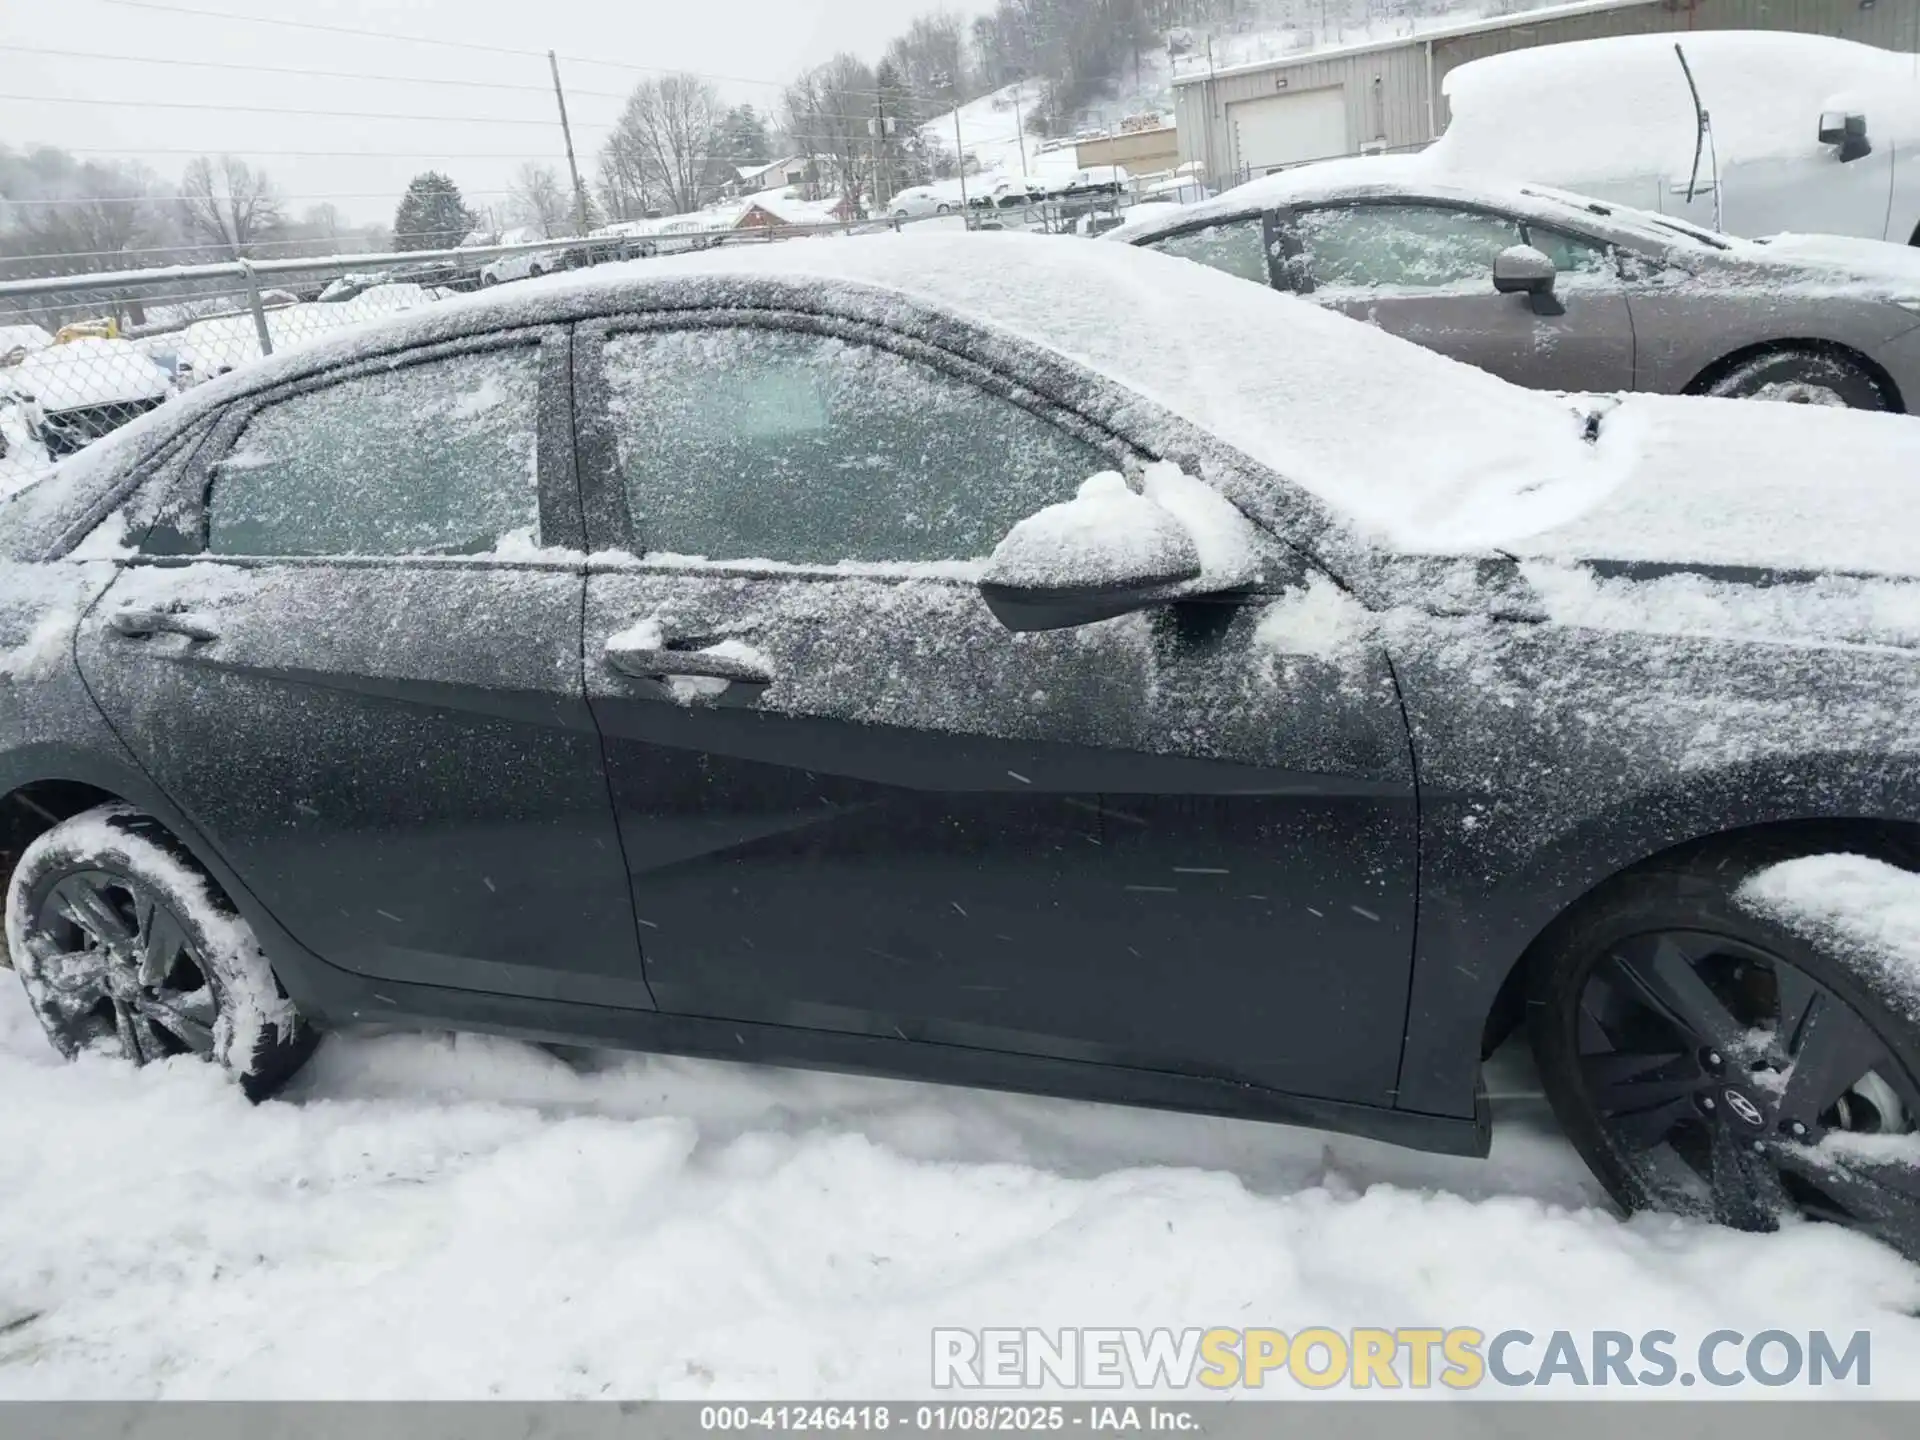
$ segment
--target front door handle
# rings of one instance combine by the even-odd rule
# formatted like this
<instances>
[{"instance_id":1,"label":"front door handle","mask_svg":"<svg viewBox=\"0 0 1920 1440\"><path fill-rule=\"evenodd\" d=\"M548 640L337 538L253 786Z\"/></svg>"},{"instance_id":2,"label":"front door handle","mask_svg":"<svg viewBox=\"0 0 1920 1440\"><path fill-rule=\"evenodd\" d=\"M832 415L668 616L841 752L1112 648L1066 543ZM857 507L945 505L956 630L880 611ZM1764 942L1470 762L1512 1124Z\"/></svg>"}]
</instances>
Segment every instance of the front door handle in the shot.
<instances>
[{"instance_id":1,"label":"front door handle","mask_svg":"<svg viewBox=\"0 0 1920 1440\"><path fill-rule=\"evenodd\" d=\"M108 624L116 634L129 638L146 638L159 634L178 634L200 643L218 639L219 632L202 617L187 612L130 608L116 611L109 615Z\"/></svg>"},{"instance_id":2,"label":"front door handle","mask_svg":"<svg viewBox=\"0 0 1920 1440\"><path fill-rule=\"evenodd\" d=\"M764 660L718 648L707 650L680 650L657 647L628 647L609 644L605 652L608 664L617 671L632 677L662 681L671 678L703 678L750 684L770 685L774 677L772 669Z\"/></svg>"}]
</instances>

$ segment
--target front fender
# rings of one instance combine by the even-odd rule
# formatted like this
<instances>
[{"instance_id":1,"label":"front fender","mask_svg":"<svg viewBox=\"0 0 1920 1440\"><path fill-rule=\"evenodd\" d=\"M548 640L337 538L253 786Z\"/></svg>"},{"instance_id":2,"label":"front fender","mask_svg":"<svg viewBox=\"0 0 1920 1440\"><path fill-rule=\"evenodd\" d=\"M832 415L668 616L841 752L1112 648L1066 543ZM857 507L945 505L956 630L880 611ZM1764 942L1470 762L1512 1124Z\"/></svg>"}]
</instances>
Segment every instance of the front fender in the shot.
<instances>
[{"instance_id":1,"label":"front fender","mask_svg":"<svg viewBox=\"0 0 1920 1440\"><path fill-rule=\"evenodd\" d=\"M1421 876L1415 960L1397 1104L1429 1113L1470 1116L1486 1019L1504 981L1532 943L1559 914L1603 882L1652 856L1719 835L1805 822L1864 822L1920 827L1920 653L1888 646L1788 644L1743 637L1610 631L1564 625L1423 617L1399 622L1390 644L1414 741L1421 806Z\"/></svg>"}]
</instances>

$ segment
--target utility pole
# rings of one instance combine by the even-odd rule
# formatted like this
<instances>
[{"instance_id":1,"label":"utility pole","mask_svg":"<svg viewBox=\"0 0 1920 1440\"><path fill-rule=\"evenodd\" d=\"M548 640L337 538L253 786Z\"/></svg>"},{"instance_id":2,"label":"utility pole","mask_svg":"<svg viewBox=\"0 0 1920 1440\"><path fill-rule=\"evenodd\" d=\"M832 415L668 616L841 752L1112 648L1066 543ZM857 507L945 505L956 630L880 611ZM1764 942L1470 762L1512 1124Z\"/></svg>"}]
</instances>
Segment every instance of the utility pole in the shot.
<instances>
[{"instance_id":1,"label":"utility pole","mask_svg":"<svg viewBox=\"0 0 1920 1440\"><path fill-rule=\"evenodd\" d=\"M945 81L952 101L956 149L956 161L960 185L961 211L963 219L967 218L968 208L964 153L959 113L958 88L958 76L953 74L947 74L942 77Z\"/></svg>"},{"instance_id":2,"label":"utility pole","mask_svg":"<svg viewBox=\"0 0 1920 1440\"><path fill-rule=\"evenodd\" d=\"M1016 119L1016 133L1021 161L1023 178L1028 175L1027 157L1024 144L1024 127L1020 106L1020 95L1024 80L1015 83L1013 98L1013 103Z\"/></svg>"},{"instance_id":3,"label":"utility pole","mask_svg":"<svg viewBox=\"0 0 1920 1440\"><path fill-rule=\"evenodd\" d=\"M567 160L575 198L577 233L584 237L588 228L587 202L578 171L564 96L557 64L557 56L553 50L548 50L550 67L563 135Z\"/></svg>"}]
</instances>

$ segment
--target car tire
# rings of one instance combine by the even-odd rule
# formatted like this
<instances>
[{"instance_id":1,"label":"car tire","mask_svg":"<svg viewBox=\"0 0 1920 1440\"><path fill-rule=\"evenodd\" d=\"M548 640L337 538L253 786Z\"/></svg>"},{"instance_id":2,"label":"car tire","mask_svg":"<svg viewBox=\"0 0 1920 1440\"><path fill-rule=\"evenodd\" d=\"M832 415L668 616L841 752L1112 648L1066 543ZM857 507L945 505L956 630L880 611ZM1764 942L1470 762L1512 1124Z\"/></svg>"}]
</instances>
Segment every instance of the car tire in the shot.
<instances>
[{"instance_id":1,"label":"car tire","mask_svg":"<svg viewBox=\"0 0 1920 1440\"><path fill-rule=\"evenodd\" d=\"M951 207L945 203L941 203L937 205L935 213L939 215L945 215L950 213Z\"/></svg>"},{"instance_id":2,"label":"car tire","mask_svg":"<svg viewBox=\"0 0 1920 1440\"><path fill-rule=\"evenodd\" d=\"M480 278L480 288L490 288L500 283L497 276L483 274Z\"/></svg>"},{"instance_id":3,"label":"car tire","mask_svg":"<svg viewBox=\"0 0 1920 1440\"><path fill-rule=\"evenodd\" d=\"M95 1051L143 1063L194 1053L222 1066L252 1099L262 1099L286 1083L313 1050L318 1034L299 1014L276 978L252 931L214 881L151 815L114 803L92 809L52 826L25 847L5 897L7 946L33 1009L54 1047L69 1058Z\"/></svg>"},{"instance_id":4,"label":"car tire","mask_svg":"<svg viewBox=\"0 0 1920 1440\"><path fill-rule=\"evenodd\" d=\"M1748 1229L1770 1230L1792 1215L1836 1221L1874 1233L1911 1257L1920 1258L1920 1169L1861 1159L1819 1143L1834 1132L1893 1133L1912 1146L1920 1102L1920 1025L1871 970L1735 901L1745 876L1797 852L1704 850L1691 859L1630 872L1605 886L1548 931L1529 956L1528 1030L1543 1087L1566 1135L1622 1208L1684 1214ZM1826 1058L1842 1044L1858 1045L1825 1069L1848 1087L1813 1113Z\"/></svg>"},{"instance_id":5,"label":"car tire","mask_svg":"<svg viewBox=\"0 0 1920 1440\"><path fill-rule=\"evenodd\" d=\"M1786 348L1768 351L1728 365L1702 387L1702 393L1715 396L1884 411L1898 408L1883 382L1857 362L1839 353L1804 348Z\"/></svg>"}]
</instances>

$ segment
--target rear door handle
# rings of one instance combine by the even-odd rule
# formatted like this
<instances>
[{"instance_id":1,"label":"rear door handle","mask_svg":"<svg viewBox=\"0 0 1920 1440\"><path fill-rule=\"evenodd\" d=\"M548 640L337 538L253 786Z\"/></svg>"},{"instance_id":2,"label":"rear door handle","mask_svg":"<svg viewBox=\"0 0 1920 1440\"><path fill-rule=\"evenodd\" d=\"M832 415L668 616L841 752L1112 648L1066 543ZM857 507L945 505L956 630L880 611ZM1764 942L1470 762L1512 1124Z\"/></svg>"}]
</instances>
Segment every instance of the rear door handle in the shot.
<instances>
[{"instance_id":1,"label":"rear door handle","mask_svg":"<svg viewBox=\"0 0 1920 1440\"><path fill-rule=\"evenodd\" d=\"M617 646L609 645L605 652L607 661L615 670L636 678L663 680L670 678L709 678L749 684L769 685L774 678L772 670L764 661L711 650L682 650Z\"/></svg>"},{"instance_id":2,"label":"rear door handle","mask_svg":"<svg viewBox=\"0 0 1920 1440\"><path fill-rule=\"evenodd\" d=\"M202 617L187 612L132 608L111 612L107 623L116 634L129 638L147 638L159 634L178 634L200 643L218 639L219 632Z\"/></svg>"}]
</instances>

